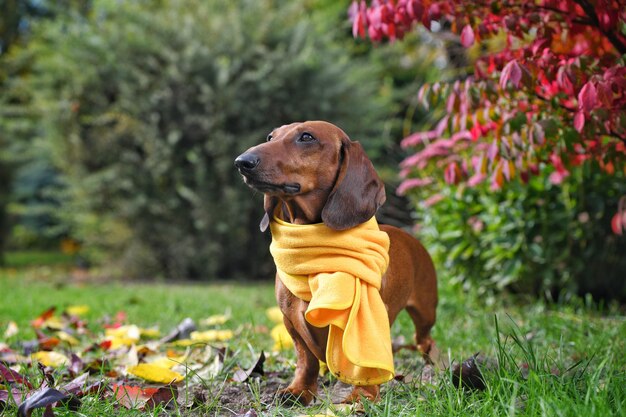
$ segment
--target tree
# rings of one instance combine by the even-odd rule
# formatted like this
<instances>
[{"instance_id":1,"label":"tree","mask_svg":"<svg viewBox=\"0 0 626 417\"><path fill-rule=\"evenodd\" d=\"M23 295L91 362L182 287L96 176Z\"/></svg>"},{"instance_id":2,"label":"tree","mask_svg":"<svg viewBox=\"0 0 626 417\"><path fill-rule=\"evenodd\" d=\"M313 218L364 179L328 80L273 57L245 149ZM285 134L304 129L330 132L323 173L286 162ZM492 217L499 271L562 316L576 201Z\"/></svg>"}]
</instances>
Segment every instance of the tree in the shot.
<instances>
[{"instance_id":1,"label":"tree","mask_svg":"<svg viewBox=\"0 0 626 417\"><path fill-rule=\"evenodd\" d=\"M125 276L151 276L158 274L174 278L266 278L272 270L266 234L256 233L262 212L262 195L254 195L241 179L232 162L237 155L265 138L269 129L296 120L319 118L332 120L365 142L379 136L385 101L377 98L378 84L370 69L346 58L342 49L335 45L333 28L314 25L312 19L300 19L307 7L304 1L247 0L119 2L115 0L95 0L92 13L85 19L43 22L35 28L31 41L17 58L32 60L30 76L13 80L29 99L21 109L35 114L35 120L20 120L22 124L36 128L36 146L46 150L62 175L61 208L56 212L72 237L78 239L88 260L121 269ZM5 122L0 111L0 129Z\"/></svg>"},{"instance_id":2,"label":"tree","mask_svg":"<svg viewBox=\"0 0 626 417\"><path fill-rule=\"evenodd\" d=\"M492 189L498 189L515 177L526 183L531 175L547 169L552 184L560 184L568 177L573 167L585 164L596 164L605 174L626 173L626 68L624 64L626 49L626 2L622 0L553 0L525 1L415 0L375 1L368 4L364 1L354 2L350 10L354 37L369 37L374 41L401 39L414 25L422 25L430 30L444 27L457 34L462 45L478 52L473 73L463 79L423 86L417 96L427 107L429 103L444 103L446 111L434 129L415 133L403 139L403 146L416 151L401 163L403 180L399 192L433 184L432 171L439 172L449 184L463 183L471 187L488 180ZM613 231L620 234L626 226L626 212L620 209L613 218Z\"/></svg>"}]
</instances>

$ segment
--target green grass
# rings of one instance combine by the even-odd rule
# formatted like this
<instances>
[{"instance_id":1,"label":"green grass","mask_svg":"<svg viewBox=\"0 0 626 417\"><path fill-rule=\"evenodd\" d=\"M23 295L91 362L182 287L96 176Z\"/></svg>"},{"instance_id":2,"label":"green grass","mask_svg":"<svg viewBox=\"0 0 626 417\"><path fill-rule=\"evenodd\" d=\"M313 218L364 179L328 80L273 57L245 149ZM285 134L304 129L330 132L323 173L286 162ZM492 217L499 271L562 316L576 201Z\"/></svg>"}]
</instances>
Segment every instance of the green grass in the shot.
<instances>
[{"instance_id":1,"label":"green grass","mask_svg":"<svg viewBox=\"0 0 626 417\"><path fill-rule=\"evenodd\" d=\"M508 297L485 297L446 286L442 279L437 323L433 334L443 354L458 362L479 351L488 360L481 368L488 388L479 392L463 390L451 384L450 371L442 370L437 373L433 384L422 383L419 378L423 363L413 351L403 350L396 355L396 372L414 377L410 382L385 384L381 402L364 404L366 414L372 416L570 416L597 417L626 415L626 320L617 306L602 309L579 300L565 304L549 304L535 301L522 303ZM127 313L129 322L144 326L158 325L164 333L187 316L197 320L215 314L230 313L232 318L227 327L235 329L237 337L231 342L232 360L215 379L205 382L210 395L204 406L194 409L167 410L169 415L234 415L211 399L234 392L251 398L248 408L257 408L260 415L294 415L322 413L331 405L326 401L309 408L292 409L283 407L264 408L269 380L244 384L225 382L232 374L234 363L249 364L261 350L271 351L273 342L265 329L271 325L264 310L275 304L272 284L239 284L183 285L115 283L77 286L57 281L42 282L18 272L9 273L0 271L0 339L9 320L16 321L22 331L17 337L21 340L33 337L27 323L52 304L61 308L74 304L87 304L91 309L86 318L93 322L122 310ZM111 401L85 401L79 412L84 415L159 415L160 409L148 412L115 408ZM268 358L266 370L283 373L286 380L293 371L293 352L285 352ZM412 329L408 315L402 314L392 328L393 337L401 335L410 340ZM62 409L57 415L76 415Z\"/></svg>"},{"instance_id":2,"label":"green grass","mask_svg":"<svg viewBox=\"0 0 626 417\"><path fill-rule=\"evenodd\" d=\"M74 256L57 251L33 250L25 250L23 251L10 251L4 254L6 266L8 268L20 268L39 265L52 266L71 265L74 261Z\"/></svg>"}]
</instances>

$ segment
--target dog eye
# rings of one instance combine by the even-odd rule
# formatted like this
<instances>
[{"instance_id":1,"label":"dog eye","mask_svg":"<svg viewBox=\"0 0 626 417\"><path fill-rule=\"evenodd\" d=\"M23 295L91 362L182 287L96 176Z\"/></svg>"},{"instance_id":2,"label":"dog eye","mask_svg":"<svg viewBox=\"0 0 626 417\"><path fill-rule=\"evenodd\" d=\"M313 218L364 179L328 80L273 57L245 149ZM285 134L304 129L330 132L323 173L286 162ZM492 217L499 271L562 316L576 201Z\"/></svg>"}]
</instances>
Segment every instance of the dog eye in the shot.
<instances>
[{"instance_id":1,"label":"dog eye","mask_svg":"<svg viewBox=\"0 0 626 417\"><path fill-rule=\"evenodd\" d=\"M301 134L297 141L300 142L311 142L317 140L312 135L306 132L305 132Z\"/></svg>"},{"instance_id":2,"label":"dog eye","mask_svg":"<svg viewBox=\"0 0 626 417\"><path fill-rule=\"evenodd\" d=\"M270 134L268 134L266 138L266 142L267 142L271 141L272 137L272 136L271 132Z\"/></svg>"}]
</instances>

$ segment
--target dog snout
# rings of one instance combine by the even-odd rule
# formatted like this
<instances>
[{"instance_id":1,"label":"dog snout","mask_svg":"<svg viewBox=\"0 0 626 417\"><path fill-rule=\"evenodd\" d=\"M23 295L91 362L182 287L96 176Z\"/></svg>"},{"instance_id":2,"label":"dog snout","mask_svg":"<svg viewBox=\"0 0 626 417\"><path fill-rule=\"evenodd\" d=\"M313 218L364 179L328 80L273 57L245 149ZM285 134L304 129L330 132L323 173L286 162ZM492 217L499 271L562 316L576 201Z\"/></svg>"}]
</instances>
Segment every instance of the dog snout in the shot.
<instances>
[{"instance_id":1,"label":"dog snout","mask_svg":"<svg viewBox=\"0 0 626 417\"><path fill-rule=\"evenodd\" d=\"M255 154L246 152L235 159L234 163L238 170L242 172L250 172L254 170L258 166L260 162L260 158Z\"/></svg>"}]
</instances>

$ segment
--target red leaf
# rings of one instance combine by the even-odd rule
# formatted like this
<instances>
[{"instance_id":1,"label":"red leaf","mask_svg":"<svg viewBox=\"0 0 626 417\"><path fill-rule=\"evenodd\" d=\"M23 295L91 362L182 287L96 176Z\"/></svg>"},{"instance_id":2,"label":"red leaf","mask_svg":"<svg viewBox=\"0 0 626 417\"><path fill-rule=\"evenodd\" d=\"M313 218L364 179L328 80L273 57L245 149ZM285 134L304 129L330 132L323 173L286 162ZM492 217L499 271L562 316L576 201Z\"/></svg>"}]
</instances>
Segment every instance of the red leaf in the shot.
<instances>
[{"instance_id":1,"label":"red leaf","mask_svg":"<svg viewBox=\"0 0 626 417\"><path fill-rule=\"evenodd\" d=\"M611 226L614 233L621 236L623 233L624 229L626 226L623 222L622 213L618 212L616 213L615 213L611 220Z\"/></svg>"},{"instance_id":2,"label":"red leaf","mask_svg":"<svg viewBox=\"0 0 626 417\"><path fill-rule=\"evenodd\" d=\"M583 111L580 111L575 114L574 119L574 127L579 133L583 130L585 123L585 116Z\"/></svg>"},{"instance_id":3,"label":"red leaf","mask_svg":"<svg viewBox=\"0 0 626 417\"><path fill-rule=\"evenodd\" d=\"M585 114L587 114L596 107L597 101L597 93L595 85L590 81L583 86L578 95L578 100L579 110L583 110Z\"/></svg>"},{"instance_id":4,"label":"red leaf","mask_svg":"<svg viewBox=\"0 0 626 417\"><path fill-rule=\"evenodd\" d=\"M451 162L447 167L444 173L444 178L447 184L454 184L458 183L460 171L456 162Z\"/></svg>"},{"instance_id":5,"label":"red leaf","mask_svg":"<svg viewBox=\"0 0 626 417\"><path fill-rule=\"evenodd\" d=\"M467 183L469 187L473 187L479 184L484 181L487 177L485 174L478 172L473 175L473 176L469 178Z\"/></svg>"},{"instance_id":6,"label":"red leaf","mask_svg":"<svg viewBox=\"0 0 626 417\"><path fill-rule=\"evenodd\" d=\"M429 177L425 178L413 178L403 181L397 189L396 192L399 195L403 195L409 190L413 188L421 187L429 185L433 183L433 179Z\"/></svg>"},{"instance_id":7,"label":"red leaf","mask_svg":"<svg viewBox=\"0 0 626 417\"><path fill-rule=\"evenodd\" d=\"M42 327L45 322L54 315L56 308L54 305L42 313L40 315L36 320L31 321L31 325L36 329Z\"/></svg>"},{"instance_id":8,"label":"red leaf","mask_svg":"<svg viewBox=\"0 0 626 417\"><path fill-rule=\"evenodd\" d=\"M161 404L166 405L175 398L177 388L173 386L158 387L160 388L152 387L142 388L138 386L116 384L112 384L112 386L116 400L122 405L128 409L139 408L137 409L149 408L153 408L157 405Z\"/></svg>"},{"instance_id":9,"label":"red leaf","mask_svg":"<svg viewBox=\"0 0 626 417\"><path fill-rule=\"evenodd\" d=\"M363 13L361 12L357 12L357 13L354 18L352 30L354 39L355 38L359 37L364 38L365 36L365 17Z\"/></svg>"},{"instance_id":10,"label":"red leaf","mask_svg":"<svg viewBox=\"0 0 626 417\"><path fill-rule=\"evenodd\" d=\"M509 80L513 86L518 88L522 77L522 71L519 65L516 60L512 60L503 68L500 79L500 88L505 89Z\"/></svg>"},{"instance_id":11,"label":"red leaf","mask_svg":"<svg viewBox=\"0 0 626 417\"><path fill-rule=\"evenodd\" d=\"M473 44L475 40L475 36L471 26L468 23L463 29L461 33L461 43L465 48L469 47Z\"/></svg>"},{"instance_id":12,"label":"red leaf","mask_svg":"<svg viewBox=\"0 0 626 417\"><path fill-rule=\"evenodd\" d=\"M601 105L608 107L612 105L613 98L613 94L610 85L606 82L602 82L597 84L597 99Z\"/></svg>"},{"instance_id":13,"label":"red leaf","mask_svg":"<svg viewBox=\"0 0 626 417\"><path fill-rule=\"evenodd\" d=\"M8 384L17 383L26 385L28 388L32 389L33 387L31 384L24 376L0 363L0 381L4 381Z\"/></svg>"}]
</instances>

